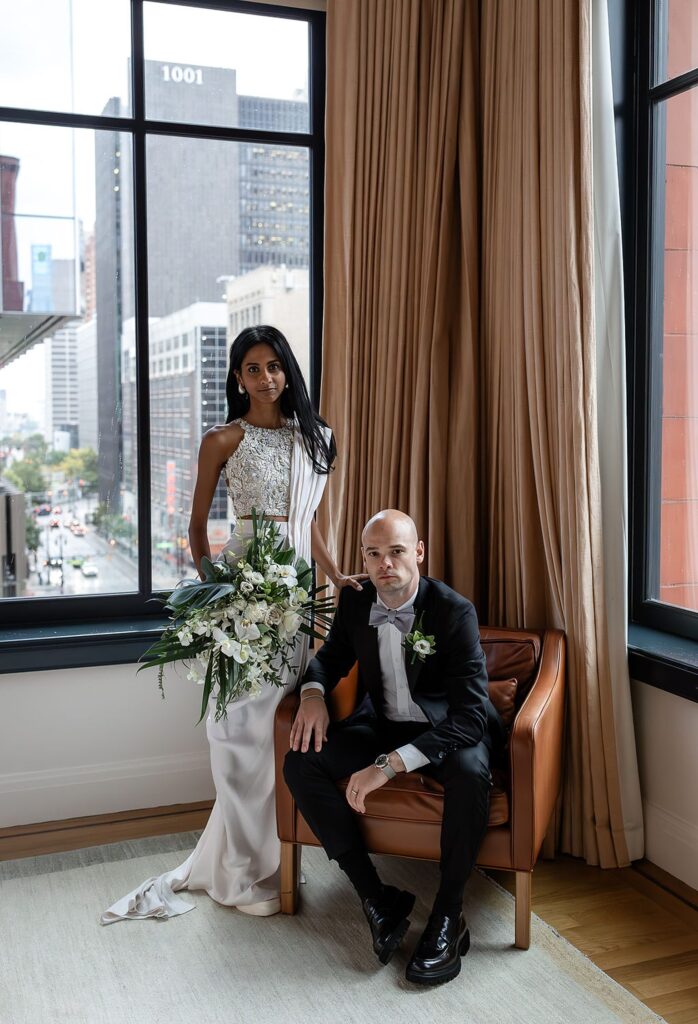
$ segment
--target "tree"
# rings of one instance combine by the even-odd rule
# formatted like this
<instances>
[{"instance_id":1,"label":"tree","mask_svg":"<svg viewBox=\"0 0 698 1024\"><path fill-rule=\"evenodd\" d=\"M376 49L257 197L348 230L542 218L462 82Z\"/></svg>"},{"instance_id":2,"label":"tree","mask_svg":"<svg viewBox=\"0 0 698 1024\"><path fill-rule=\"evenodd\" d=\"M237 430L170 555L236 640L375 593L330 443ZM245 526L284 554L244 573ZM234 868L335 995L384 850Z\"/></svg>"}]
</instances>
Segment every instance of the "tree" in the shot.
<instances>
[{"instance_id":1,"label":"tree","mask_svg":"<svg viewBox=\"0 0 698 1024\"><path fill-rule=\"evenodd\" d=\"M12 466L6 470L4 476L24 493L41 493L45 492L47 485L41 466L32 460L26 458L13 462Z\"/></svg>"},{"instance_id":2,"label":"tree","mask_svg":"<svg viewBox=\"0 0 698 1024\"><path fill-rule=\"evenodd\" d=\"M24 457L41 464L45 464L48 451L48 445L43 435L37 432L29 436L21 442L24 453Z\"/></svg>"},{"instance_id":3,"label":"tree","mask_svg":"<svg viewBox=\"0 0 698 1024\"><path fill-rule=\"evenodd\" d=\"M38 550L40 543L40 530L38 524L31 518L27 518L25 526L25 540L26 548L34 553Z\"/></svg>"},{"instance_id":4,"label":"tree","mask_svg":"<svg viewBox=\"0 0 698 1024\"><path fill-rule=\"evenodd\" d=\"M71 449L61 461L59 467L68 482L80 486L84 493L88 493L96 489L98 481L98 468L97 453L91 448Z\"/></svg>"}]
</instances>

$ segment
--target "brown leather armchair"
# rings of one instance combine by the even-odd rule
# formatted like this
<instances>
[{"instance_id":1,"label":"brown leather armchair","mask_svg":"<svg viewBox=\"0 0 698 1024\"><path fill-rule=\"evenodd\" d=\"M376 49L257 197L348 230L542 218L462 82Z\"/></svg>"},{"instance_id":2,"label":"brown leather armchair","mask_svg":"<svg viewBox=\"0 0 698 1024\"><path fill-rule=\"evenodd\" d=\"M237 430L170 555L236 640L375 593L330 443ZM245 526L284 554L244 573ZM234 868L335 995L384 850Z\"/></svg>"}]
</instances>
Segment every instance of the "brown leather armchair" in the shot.
<instances>
[{"instance_id":1,"label":"brown leather armchair","mask_svg":"<svg viewBox=\"0 0 698 1024\"><path fill-rule=\"evenodd\" d=\"M494 703L494 681L510 681L498 688L512 696L512 680L517 680L505 769L494 770L488 828L476 863L485 868L516 872L515 946L526 950L530 944L531 876L560 788L564 713L565 657L564 635L555 629L539 632L481 627L481 642L486 658ZM438 861L442 804L442 786L418 771L399 776L366 797L366 813L359 819L369 852ZM277 825L281 844L281 893L282 913L296 913L301 845L320 845L298 810L283 778L283 761L289 746L290 729L299 702L297 692L284 698L277 711L275 727ZM330 715L339 721L354 710L357 690L357 667L331 693Z\"/></svg>"}]
</instances>

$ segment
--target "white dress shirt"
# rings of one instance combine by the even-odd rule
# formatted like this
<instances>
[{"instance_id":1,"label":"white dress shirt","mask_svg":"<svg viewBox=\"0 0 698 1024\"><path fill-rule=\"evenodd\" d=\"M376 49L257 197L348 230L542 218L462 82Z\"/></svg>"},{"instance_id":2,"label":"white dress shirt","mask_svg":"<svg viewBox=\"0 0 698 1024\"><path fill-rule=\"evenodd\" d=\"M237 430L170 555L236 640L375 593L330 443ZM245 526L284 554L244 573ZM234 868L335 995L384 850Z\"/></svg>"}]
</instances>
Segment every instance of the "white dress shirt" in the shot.
<instances>
[{"instance_id":1,"label":"white dress shirt","mask_svg":"<svg viewBox=\"0 0 698 1024\"><path fill-rule=\"evenodd\" d=\"M422 710L412 699L408 683L405 664L405 652L403 646L403 635L394 624L386 622L376 627L379 659L382 677L385 701L385 715L389 720L397 722L428 722ZM405 766L408 773L428 763L429 759L411 743L396 749ZM324 694L324 688L320 682L309 681L301 687L301 692L311 688L320 689ZM417 596L418 586L409 599L395 611L411 608ZM377 595L377 603L386 608L388 607Z\"/></svg>"}]
</instances>

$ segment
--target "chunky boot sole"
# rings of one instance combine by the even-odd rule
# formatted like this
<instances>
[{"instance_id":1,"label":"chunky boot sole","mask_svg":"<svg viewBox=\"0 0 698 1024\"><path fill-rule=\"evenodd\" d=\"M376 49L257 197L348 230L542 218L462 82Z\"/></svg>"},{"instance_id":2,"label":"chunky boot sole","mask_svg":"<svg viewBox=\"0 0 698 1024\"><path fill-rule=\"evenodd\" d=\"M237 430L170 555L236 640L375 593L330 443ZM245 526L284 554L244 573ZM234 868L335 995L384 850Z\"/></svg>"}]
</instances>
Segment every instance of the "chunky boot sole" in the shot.
<instances>
[{"instance_id":1,"label":"chunky boot sole","mask_svg":"<svg viewBox=\"0 0 698 1024\"><path fill-rule=\"evenodd\" d=\"M457 977L461 970L461 958L466 955L470 947L470 937L469 932L467 928L458 946L459 957L454 963L442 968L435 968L429 972L414 971L409 964L406 970L406 978L413 983L421 985L434 985L447 982Z\"/></svg>"},{"instance_id":2,"label":"chunky boot sole","mask_svg":"<svg viewBox=\"0 0 698 1024\"><path fill-rule=\"evenodd\" d=\"M410 926L409 916L414 906L416 898L413 894L406 893L402 904L399 908L401 918L392 932L379 945L374 941L373 948L380 962L384 965L388 964L402 941Z\"/></svg>"}]
</instances>

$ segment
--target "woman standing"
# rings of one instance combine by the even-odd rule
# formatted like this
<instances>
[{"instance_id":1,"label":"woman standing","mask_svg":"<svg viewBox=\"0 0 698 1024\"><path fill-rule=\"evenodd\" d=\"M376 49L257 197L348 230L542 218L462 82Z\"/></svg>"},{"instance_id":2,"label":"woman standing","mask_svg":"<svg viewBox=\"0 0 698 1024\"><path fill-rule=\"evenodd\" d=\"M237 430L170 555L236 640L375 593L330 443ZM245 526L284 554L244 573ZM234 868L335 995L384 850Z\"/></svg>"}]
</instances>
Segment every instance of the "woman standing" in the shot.
<instances>
[{"instance_id":1,"label":"woman standing","mask_svg":"<svg viewBox=\"0 0 698 1024\"><path fill-rule=\"evenodd\" d=\"M333 562L314 519L336 452L332 431L314 411L298 364L283 334L269 325L245 328L232 343L227 383L228 421L207 431L201 443L189 533L193 561L199 570L202 556L210 557L207 529L208 515L220 475L224 474L237 525L224 550L244 551L251 534L252 509L277 521L280 534L309 564L311 556L336 587L353 586L360 589L361 576L344 576ZM215 700L211 700L207 726L216 799L209 821L194 851L180 867L150 880L113 905L101 918L103 924L126 918L174 916L193 908L173 894L182 889L203 889L218 902L263 917L280 911L279 874L280 850L275 821L273 730L275 709L285 693L293 689L305 666L308 638L299 634L292 670L284 669L284 686L266 686L258 697L243 696L227 707L227 716L215 722ZM318 699L312 690L305 699Z\"/></svg>"}]
</instances>

